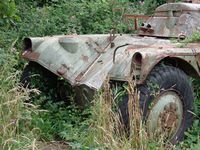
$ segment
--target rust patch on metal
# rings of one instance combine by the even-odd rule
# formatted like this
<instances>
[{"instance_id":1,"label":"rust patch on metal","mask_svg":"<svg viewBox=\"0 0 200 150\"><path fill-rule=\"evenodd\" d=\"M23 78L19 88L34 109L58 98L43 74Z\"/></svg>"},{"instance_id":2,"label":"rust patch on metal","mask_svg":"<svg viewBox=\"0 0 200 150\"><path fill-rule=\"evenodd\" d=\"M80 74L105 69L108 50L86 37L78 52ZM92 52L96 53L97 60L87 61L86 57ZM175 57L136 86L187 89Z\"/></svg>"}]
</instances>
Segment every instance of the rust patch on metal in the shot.
<instances>
[{"instance_id":1,"label":"rust patch on metal","mask_svg":"<svg viewBox=\"0 0 200 150\"><path fill-rule=\"evenodd\" d=\"M35 61L36 60L39 58L40 54L36 52L34 52L27 50L29 51L25 51L22 53L22 57L25 59L34 61L33 60Z\"/></svg>"},{"instance_id":2,"label":"rust patch on metal","mask_svg":"<svg viewBox=\"0 0 200 150\"><path fill-rule=\"evenodd\" d=\"M62 65L57 71L58 74L62 76L70 69L64 64L62 64Z\"/></svg>"},{"instance_id":3,"label":"rust patch on metal","mask_svg":"<svg viewBox=\"0 0 200 150\"><path fill-rule=\"evenodd\" d=\"M171 128L177 127L178 123L177 120L178 122L178 117L176 104L172 102L167 106L165 106L164 111L164 112L160 114L161 123L162 129L165 131L169 131L173 129Z\"/></svg>"},{"instance_id":4,"label":"rust patch on metal","mask_svg":"<svg viewBox=\"0 0 200 150\"><path fill-rule=\"evenodd\" d=\"M82 60L86 62L88 62L89 59L88 56L82 55Z\"/></svg>"},{"instance_id":5,"label":"rust patch on metal","mask_svg":"<svg viewBox=\"0 0 200 150\"><path fill-rule=\"evenodd\" d=\"M75 80L78 82L81 81L82 78L84 74L84 72L81 72L76 78Z\"/></svg>"}]
</instances>

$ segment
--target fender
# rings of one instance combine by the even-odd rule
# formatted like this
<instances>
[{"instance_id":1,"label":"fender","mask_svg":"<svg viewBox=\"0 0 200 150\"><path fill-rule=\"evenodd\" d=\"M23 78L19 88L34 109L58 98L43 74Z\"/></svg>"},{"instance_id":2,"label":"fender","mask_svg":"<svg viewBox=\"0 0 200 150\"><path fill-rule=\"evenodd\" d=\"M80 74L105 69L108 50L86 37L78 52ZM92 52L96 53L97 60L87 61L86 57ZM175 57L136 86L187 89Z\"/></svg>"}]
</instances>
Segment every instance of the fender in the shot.
<instances>
[{"instance_id":1,"label":"fender","mask_svg":"<svg viewBox=\"0 0 200 150\"><path fill-rule=\"evenodd\" d=\"M140 73L140 79L138 82L138 84L142 84L146 79L148 75L156 65L160 64L162 62L172 65L181 69L188 75L191 76L196 77L200 75L198 63L198 57L200 52L199 50L194 53L194 52L195 51L190 48L172 48L174 49L164 50L155 50L155 48L152 52L149 48L149 52L140 52L142 56L142 63Z\"/></svg>"},{"instance_id":2,"label":"fender","mask_svg":"<svg viewBox=\"0 0 200 150\"><path fill-rule=\"evenodd\" d=\"M23 58L29 61L33 61L38 63L55 74L66 79L73 86L84 84L91 88L95 89L99 89L104 81L108 73L112 66L112 59L105 56L112 55L112 51L104 52L109 48L110 42L109 35L99 35L87 36L81 35L83 36L77 35L64 35L62 36L57 36L40 38L24 38L24 51L22 54ZM102 63L102 60L106 61L108 63Z\"/></svg>"}]
</instances>

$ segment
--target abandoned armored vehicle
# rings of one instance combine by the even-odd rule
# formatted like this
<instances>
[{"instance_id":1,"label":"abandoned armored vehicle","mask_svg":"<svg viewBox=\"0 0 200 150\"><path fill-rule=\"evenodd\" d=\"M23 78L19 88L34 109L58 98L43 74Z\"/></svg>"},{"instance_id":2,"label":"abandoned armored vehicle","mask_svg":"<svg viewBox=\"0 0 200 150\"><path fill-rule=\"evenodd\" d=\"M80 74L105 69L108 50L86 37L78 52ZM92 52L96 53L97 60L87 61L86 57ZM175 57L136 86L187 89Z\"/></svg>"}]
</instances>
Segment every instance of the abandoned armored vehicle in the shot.
<instances>
[{"instance_id":1,"label":"abandoned armored vehicle","mask_svg":"<svg viewBox=\"0 0 200 150\"><path fill-rule=\"evenodd\" d=\"M188 77L199 77L200 73L200 43L195 42L180 46L179 40L183 39L200 29L200 4L188 3L167 3L157 8L153 16L148 18L141 26L137 35L120 35L116 34L94 35L65 35L46 37L24 38L24 50L22 57L30 62L23 71L21 82L26 86L30 85L30 71L33 67L36 70L43 68L43 74L51 78L45 82L54 82L53 86L58 86L57 77L64 78L75 91L77 104L85 104L87 100L91 99L94 92L99 90L108 76L111 82L120 83L127 82L130 78L134 81L139 92L140 108L149 132L154 132L159 126L165 132L170 132L168 138L173 144L183 139L185 131L192 123L193 100L194 102L193 90ZM122 104L119 106L124 124L128 125L128 98L124 97ZM61 85L58 89L61 94L65 96L69 93L68 89ZM178 42L172 42L171 38L176 39Z\"/></svg>"}]
</instances>

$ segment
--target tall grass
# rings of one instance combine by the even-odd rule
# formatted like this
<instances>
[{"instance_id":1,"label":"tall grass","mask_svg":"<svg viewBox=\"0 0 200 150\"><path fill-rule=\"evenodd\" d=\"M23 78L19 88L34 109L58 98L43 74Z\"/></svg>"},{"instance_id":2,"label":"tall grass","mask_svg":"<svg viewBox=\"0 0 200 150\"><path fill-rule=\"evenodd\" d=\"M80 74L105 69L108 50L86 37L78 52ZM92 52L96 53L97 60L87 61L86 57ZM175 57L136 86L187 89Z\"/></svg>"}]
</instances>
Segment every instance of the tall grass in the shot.
<instances>
[{"instance_id":1,"label":"tall grass","mask_svg":"<svg viewBox=\"0 0 200 150\"><path fill-rule=\"evenodd\" d=\"M15 56L15 52L12 51L13 47L9 48L8 52L6 52L7 56L4 61L4 65L0 65L0 149L26 149L29 147L34 147L34 138L35 138L31 130L27 130L29 125L25 126L21 125L24 124L29 120L31 119L29 114L31 113L35 110L33 106L34 105L24 103L24 100L28 99L28 97L29 91L20 87L19 83L18 83L20 71L18 71L14 68L14 64L15 66L17 62ZM10 45L14 45L14 42L13 44Z\"/></svg>"},{"instance_id":2,"label":"tall grass","mask_svg":"<svg viewBox=\"0 0 200 150\"><path fill-rule=\"evenodd\" d=\"M126 150L135 149L139 150L158 149L165 149L164 142L161 137L159 142L155 140L155 138L150 137L147 133L146 129L142 120L141 112L139 106L139 101L138 94L133 83L130 82L126 90L128 91L129 99L128 105L129 109L129 120L130 118L129 127L129 133L127 133L127 130L124 130L124 126L120 120L120 112L113 109L113 105L117 105L115 103L117 97L113 97L112 91L109 87L108 83L104 84L104 91L97 94L91 112L91 120L89 128L87 132L81 136L82 138L82 145L85 145L86 148L91 149L95 148L99 149L120 150Z\"/></svg>"}]
</instances>

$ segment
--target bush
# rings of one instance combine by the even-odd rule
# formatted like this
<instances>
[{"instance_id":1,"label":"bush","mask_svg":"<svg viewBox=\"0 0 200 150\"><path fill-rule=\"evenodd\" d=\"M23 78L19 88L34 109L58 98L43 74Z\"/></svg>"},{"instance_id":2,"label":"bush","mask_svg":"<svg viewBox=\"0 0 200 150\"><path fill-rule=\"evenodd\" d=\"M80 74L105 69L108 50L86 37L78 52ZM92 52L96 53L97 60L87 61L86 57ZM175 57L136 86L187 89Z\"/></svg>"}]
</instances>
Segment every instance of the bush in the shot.
<instances>
[{"instance_id":1,"label":"bush","mask_svg":"<svg viewBox=\"0 0 200 150\"><path fill-rule=\"evenodd\" d=\"M8 26L10 24L14 24L14 22L15 20L19 20L19 17L15 14L16 12L16 8L14 0L1 0L0 3L0 26Z\"/></svg>"}]
</instances>

